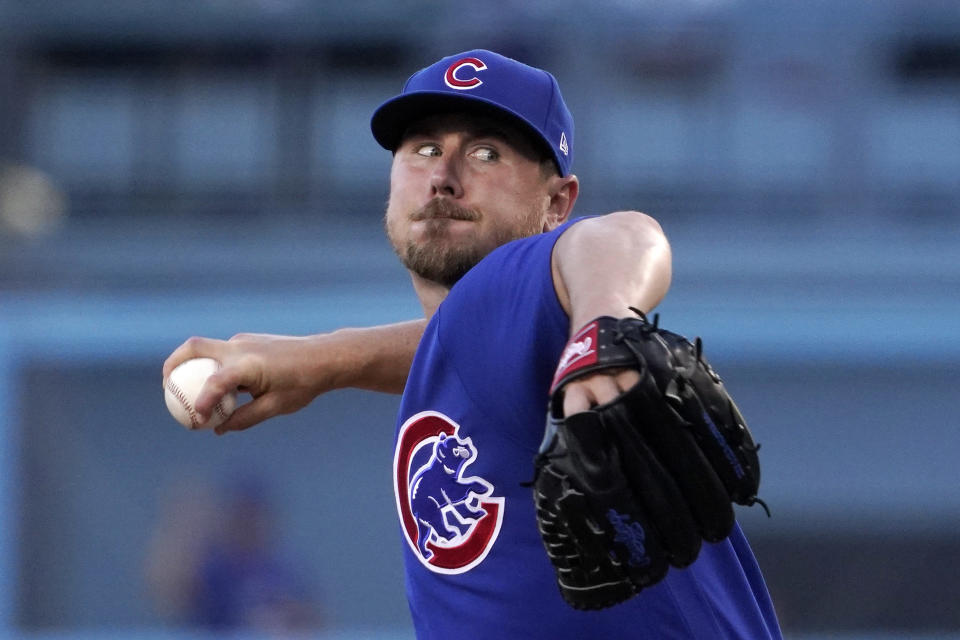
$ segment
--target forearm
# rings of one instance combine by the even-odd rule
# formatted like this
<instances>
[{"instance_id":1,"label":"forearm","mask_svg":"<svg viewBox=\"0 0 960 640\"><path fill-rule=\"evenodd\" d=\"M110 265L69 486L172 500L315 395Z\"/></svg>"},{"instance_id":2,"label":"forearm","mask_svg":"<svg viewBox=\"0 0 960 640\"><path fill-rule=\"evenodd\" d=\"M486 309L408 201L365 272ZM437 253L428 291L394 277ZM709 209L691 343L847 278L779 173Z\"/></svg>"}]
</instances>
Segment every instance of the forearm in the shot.
<instances>
[{"instance_id":1,"label":"forearm","mask_svg":"<svg viewBox=\"0 0 960 640\"><path fill-rule=\"evenodd\" d=\"M291 413L305 407L317 397L330 391L351 387L390 393L402 393L416 349L426 325L426 319L360 329L347 329L307 336L290 336L259 334L239 334L227 340L192 337L169 355L163 367L164 381L176 366L190 358L209 357L219 361L222 367L208 378L194 404L204 422L225 394L238 390L249 393L253 400L238 407L231 417L216 429L217 433L246 429L274 416Z\"/></svg>"},{"instance_id":2,"label":"forearm","mask_svg":"<svg viewBox=\"0 0 960 640\"><path fill-rule=\"evenodd\" d=\"M630 305L647 313L660 302L668 290L671 277L671 254L669 245L659 225L653 218L637 212L624 211L582 221L572 226L558 239L553 255L553 274L558 296L571 321L571 331L575 331L594 318L603 315L618 317L627 314Z\"/></svg>"},{"instance_id":3,"label":"forearm","mask_svg":"<svg viewBox=\"0 0 960 640\"><path fill-rule=\"evenodd\" d=\"M411 321L365 328L346 328L315 337L323 343L318 352L334 359L332 370L337 372L333 381L333 388L357 388L389 393L402 393L406 382L413 357L426 325L425 318ZM330 363L316 362L314 366L330 371Z\"/></svg>"}]
</instances>

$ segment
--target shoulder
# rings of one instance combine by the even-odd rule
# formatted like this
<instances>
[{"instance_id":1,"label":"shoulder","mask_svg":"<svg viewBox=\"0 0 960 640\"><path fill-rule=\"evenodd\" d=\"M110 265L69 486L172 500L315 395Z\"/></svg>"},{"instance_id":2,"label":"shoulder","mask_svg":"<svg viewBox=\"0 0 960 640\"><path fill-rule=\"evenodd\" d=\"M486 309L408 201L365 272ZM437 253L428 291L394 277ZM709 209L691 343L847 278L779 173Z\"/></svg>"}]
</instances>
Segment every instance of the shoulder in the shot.
<instances>
[{"instance_id":1,"label":"shoulder","mask_svg":"<svg viewBox=\"0 0 960 640\"><path fill-rule=\"evenodd\" d=\"M453 286L441 307L458 306L465 302L471 306L487 305L510 298L531 300L539 298L538 292L542 289L552 291L552 254L559 238L570 228L577 225L584 218L577 218L549 231L511 241L498 247L480 261L458 282Z\"/></svg>"},{"instance_id":2,"label":"shoulder","mask_svg":"<svg viewBox=\"0 0 960 640\"><path fill-rule=\"evenodd\" d=\"M476 266L488 269L501 267L503 262L514 262L518 260L535 260L551 253L558 244L599 242L604 243L614 237L643 242L666 243L666 237L660 223L650 215L636 210L621 210L605 214L581 216L569 220L552 230L506 243L493 251Z\"/></svg>"},{"instance_id":3,"label":"shoulder","mask_svg":"<svg viewBox=\"0 0 960 640\"><path fill-rule=\"evenodd\" d=\"M499 333L499 327L510 326L515 334L519 326L558 325L565 334L568 319L557 297L553 279L552 254L557 241L567 230L580 224L583 218L577 218L546 232L509 242L494 250L470 270L452 289L438 309L438 334L445 344L451 344L453 335L460 336L465 325L470 327L468 340L481 336Z\"/></svg>"},{"instance_id":4,"label":"shoulder","mask_svg":"<svg viewBox=\"0 0 960 640\"><path fill-rule=\"evenodd\" d=\"M559 238L565 234L568 230L582 222L594 218L589 216L585 216L569 220L556 228L545 232L511 241L497 248L477 264L476 269L483 271L504 267L506 263L512 265L524 262L534 262L545 257L548 259Z\"/></svg>"},{"instance_id":5,"label":"shoulder","mask_svg":"<svg viewBox=\"0 0 960 640\"><path fill-rule=\"evenodd\" d=\"M454 335L461 339L464 333L469 334L465 339L470 341L481 336L499 333L500 327L509 326L515 332L518 325L556 324L566 329L566 315L557 297L553 279L552 254L558 239L570 228L579 224L582 218L577 218L547 232L509 242L494 250L476 265L453 287L438 309L437 336L446 345L452 345Z\"/></svg>"}]
</instances>

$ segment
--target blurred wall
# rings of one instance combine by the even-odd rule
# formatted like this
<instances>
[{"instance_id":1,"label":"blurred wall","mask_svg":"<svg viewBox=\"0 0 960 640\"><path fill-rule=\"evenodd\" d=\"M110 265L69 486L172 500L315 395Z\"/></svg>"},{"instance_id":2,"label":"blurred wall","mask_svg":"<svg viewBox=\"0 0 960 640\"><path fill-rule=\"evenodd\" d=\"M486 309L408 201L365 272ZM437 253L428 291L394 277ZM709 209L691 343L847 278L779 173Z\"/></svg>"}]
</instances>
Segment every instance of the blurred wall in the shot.
<instances>
[{"instance_id":1,"label":"blurred wall","mask_svg":"<svg viewBox=\"0 0 960 640\"><path fill-rule=\"evenodd\" d=\"M954 459L960 447L955 411L960 277L960 12L953 3L912 1L768 3L752 2L500 2L489 5L281 0L104 3L0 2L0 440L0 625L15 635L65 630L179 629L152 601L144 567L169 494L187 486L216 492L244 473L262 478L275 510L275 542L300 570L328 629L373 629L373 634L409 633L388 468L396 398L358 392L331 393L297 415L223 438L181 431L160 401L160 364L190 334L224 338L243 330L301 334L415 317L420 309L380 230L390 157L369 136L368 116L412 71L454 51L483 45L546 68L557 76L577 121L575 172L582 178L581 214L636 207L659 218L674 246L675 285L661 309L665 326L700 336L764 447L764 496L774 516L741 511L788 634L800 634L960 632L956 606L960 492Z\"/></svg>"}]
</instances>

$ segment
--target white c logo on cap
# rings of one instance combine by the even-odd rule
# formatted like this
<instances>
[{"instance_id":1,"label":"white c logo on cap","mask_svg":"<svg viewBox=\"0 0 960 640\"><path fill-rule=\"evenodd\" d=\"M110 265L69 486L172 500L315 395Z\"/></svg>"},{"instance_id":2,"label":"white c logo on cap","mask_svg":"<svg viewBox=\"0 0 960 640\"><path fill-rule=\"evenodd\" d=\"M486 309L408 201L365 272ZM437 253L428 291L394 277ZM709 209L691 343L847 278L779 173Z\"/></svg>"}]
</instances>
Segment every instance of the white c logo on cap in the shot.
<instances>
[{"instance_id":1,"label":"white c logo on cap","mask_svg":"<svg viewBox=\"0 0 960 640\"><path fill-rule=\"evenodd\" d=\"M457 78L457 74L460 69L464 67L472 67L475 72L487 69L486 65L481 60L471 57L458 60L449 66L444 75L444 80L447 86L456 90L467 90L475 88L484 83L476 76L463 80Z\"/></svg>"}]
</instances>

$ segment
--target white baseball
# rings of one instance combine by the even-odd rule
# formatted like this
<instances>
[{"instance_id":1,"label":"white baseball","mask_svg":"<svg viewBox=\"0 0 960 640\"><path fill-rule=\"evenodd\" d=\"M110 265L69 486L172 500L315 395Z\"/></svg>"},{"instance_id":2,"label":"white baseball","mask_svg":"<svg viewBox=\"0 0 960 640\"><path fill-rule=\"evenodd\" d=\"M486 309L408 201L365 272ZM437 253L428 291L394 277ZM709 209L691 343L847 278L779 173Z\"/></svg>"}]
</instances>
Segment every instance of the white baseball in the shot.
<instances>
[{"instance_id":1,"label":"white baseball","mask_svg":"<svg viewBox=\"0 0 960 640\"><path fill-rule=\"evenodd\" d=\"M201 426L198 421L200 416L196 413L194 404L207 378L220 368L220 362L211 358L194 358L181 363L171 373L164 384L166 405L173 418L189 429L214 428L228 419L235 409L237 400L235 391L226 394L215 407L210 419Z\"/></svg>"}]
</instances>

